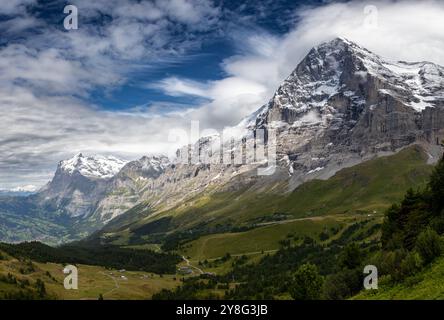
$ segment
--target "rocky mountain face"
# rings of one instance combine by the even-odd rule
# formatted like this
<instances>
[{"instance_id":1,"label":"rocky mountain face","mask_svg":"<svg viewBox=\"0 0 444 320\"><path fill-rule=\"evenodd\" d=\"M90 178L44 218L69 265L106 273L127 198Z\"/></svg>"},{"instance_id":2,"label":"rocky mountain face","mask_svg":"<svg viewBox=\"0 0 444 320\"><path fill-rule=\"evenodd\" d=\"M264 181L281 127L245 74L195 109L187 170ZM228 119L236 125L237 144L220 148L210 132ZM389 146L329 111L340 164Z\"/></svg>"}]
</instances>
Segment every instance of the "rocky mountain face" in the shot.
<instances>
[{"instance_id":1,"label":"rocky mountain face","mask_svg":"<svg viewBox=\"0 0 444 320\"><path fill-rule=\"evenodd\" d=\"M54 210L62 213L66 213L72 217L82 217L90 215L93 211L98 201L106 195L108 181L122 169L126 162L114 157L104 157L100 156L86 157L80 153L69 159L60 162L53 178L34 198L39 204L48 206Z\"/></svg>"},{"instance_id":2,"label":"rocky mountain face","mask_svg":"<svg viewBox=\"0 0 444 320\"><path fill-rule=\"evenodd\" d=\"M390 153L415 142L425 144L433 157L438 154L436 145L443 138L444 68L429 62L410 63L388 61L345 39L339 38L313 48L288 78L284 81L271 100L249 123L249 127L272 129L277 130L278 152L283 160L287 160L294 187L301 182L314 177L328 178L340 168L356 164L381 153Z\"/></svg>"},{"instance_id":3,"label":"rocky mountain face","mask_svg":"<svg viewBox=\"0 0 444 320\"><path fill-rule=\"evenodd\" d=\"M345 39L338 38L313 48L278 89L270 101L231 130L234 139L219 136L203 137L193 145L185 146L178 151L176 159L169 159L165 156L147 157L126 163L115 158L85 157L80 154L69 160L61 162L52 181L34 197L41 205L74 218L86 221L98 228L137 205L146 203L157 212L187 201L196 194L235 190L247 186L256 190L268 190L277 182L287 184L288 188L279 192L291 191L303 182L316 178L327 179L342 168L354 165L377 156L393 153L408 145L419 143L429 152L431 162L436 161L440 152L439 142L444 138L444 68L429 62L395 62L386 60ZM263 132L269 154L275 149L276 163L257 157L259 131ZM245 150L254 150L253 155Z\"/></svg>"},{"instance_id":4,"label":"rocky mountain face","mask_svg":"<svg viewBox=\"0 0 444 320\"><path fill-rule=\"evenodd\" d=\"M129 163L114 177L107 184L107 194L100 201L94 214L98 220L106 222L120 215L124 212L141 203L146 203L158 210L168 208L206 190L213 188L220 188L236 174L246 171L246 166L238 169L231 165L196 163L190 164L182 163L176 159L171 160L163 156L157 157L146 157Z\"/></svg>"}]
</instances>

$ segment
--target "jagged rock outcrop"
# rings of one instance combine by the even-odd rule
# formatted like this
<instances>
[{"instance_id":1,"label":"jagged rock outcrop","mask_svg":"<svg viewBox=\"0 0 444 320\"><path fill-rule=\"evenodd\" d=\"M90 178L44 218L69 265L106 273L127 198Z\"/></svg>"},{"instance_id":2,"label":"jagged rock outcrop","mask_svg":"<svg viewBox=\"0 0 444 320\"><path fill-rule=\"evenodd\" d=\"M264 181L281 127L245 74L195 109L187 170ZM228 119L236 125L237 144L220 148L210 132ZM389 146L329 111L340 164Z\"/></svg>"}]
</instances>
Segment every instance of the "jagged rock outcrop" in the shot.
<instances>
[{"instance_id":1,"label":"jagged rock outcrop","mask_svg":"<svg viewBox=\"0 0 444 320\"><path fill-rule=\"evenodd\" d=\"M249 126L253 128L277 129L278 142L277 151L282 155L281 160L286 159L293 177L293 187L313 176L327 178L343 167L361 162L382 152L394 152L398 149L417 142L432 146L444 137L442 112L444 97L444 68L428 62L411 63L403 62L390 62L345 39L338 38L312 49L295 70L284 82L271 100L254 119L250 119Z\"/></svg>"},{"instance_id":2,"label":"jagged rock outcrop","mask_svg":"<svg viewBox=\"0 0 444 320\"><path fill-rule=\"evenodd\" d=\"M102 198L106 196L108 182L119 172L126 162L114 157L90 156L84 156L80 153L71 158L60 162L52 180L33 197L36 202L50 210L73 217L88 217L95 211L97 204Z\"/></svg>"}]
</instances>

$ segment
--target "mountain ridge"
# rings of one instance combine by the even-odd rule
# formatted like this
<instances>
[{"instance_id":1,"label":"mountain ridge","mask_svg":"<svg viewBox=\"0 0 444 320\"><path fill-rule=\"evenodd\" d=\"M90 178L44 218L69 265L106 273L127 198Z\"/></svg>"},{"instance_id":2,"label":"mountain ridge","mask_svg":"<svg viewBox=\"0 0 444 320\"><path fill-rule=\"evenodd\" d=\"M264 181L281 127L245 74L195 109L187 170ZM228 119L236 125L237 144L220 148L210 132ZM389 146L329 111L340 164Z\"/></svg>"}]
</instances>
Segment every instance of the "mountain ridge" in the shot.
<instances>
[{"instance_id":1,"label":"mountain ridge","mask_svg":"<svg viewBox=\"0 0 444 320\"><path fill-rule=\"evenodd\" d=\"M112 156L105 157L100 155L96 155L84 157L82 153L79 153L70 159L64 160L59 163L59 168L69 174L74 174L74 172L78 172L86 177L97 178L104 178L102 179L110 178L117 174L123 167L127 162L123 160L118 159Z\"/></svg>"},{"instance_id":2,"label":"mountain ridge","mask_svg":"<svg viewBox=\"0 0 444 320\"><path fill-rule=\"evenodd\" d=\"M145 203L149 204L151 214L182 204L198 194L248 189L275 192L290 192L303 183L315 179L327 179L340 170L382 155L393 154L412 144L421 144L429 155L430 163L438 161L441 150L439 143L444 136L444 69L432 63L390 62L344 38L337 38L314 47L287 78L268 102L234 128L238 135L234 141L217 136L200 138L197 142L179 149L175 160L165 156L147 157L125 163L117 159L107 160L84 157L79 153L70 160L61 162L53 180L38 194L32 196L41 207L49 208L58 215L74 219L81 225L88 224L88 232L102 227L135 206ZM256 160L258 130L263 130L266 149L276 149L276 163ZM265 164L272 171L272 175L258 175L258 169L263 169ZM254 155L235 153L253 147ZM214 145L222 152L214 153Z\"/></svg>"}]
</instances>

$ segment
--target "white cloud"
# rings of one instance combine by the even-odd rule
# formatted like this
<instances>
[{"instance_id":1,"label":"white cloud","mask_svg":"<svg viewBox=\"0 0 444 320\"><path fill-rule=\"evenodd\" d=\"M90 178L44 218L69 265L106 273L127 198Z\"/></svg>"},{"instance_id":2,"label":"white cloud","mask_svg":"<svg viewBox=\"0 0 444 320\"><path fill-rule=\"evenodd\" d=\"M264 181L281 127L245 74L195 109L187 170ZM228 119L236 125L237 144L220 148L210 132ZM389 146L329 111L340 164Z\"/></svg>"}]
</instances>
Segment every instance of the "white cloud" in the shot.
<instances>
[{"instance_id":1,"label":"white cloud","mask_svg":"<svg viewBox=\"0 0 444 320\"><path fill-rule=\"evenodd\" d=\"M201 27L206 25L214 20L214 17L217 17L220 13L218 8L213 6L210 1L201 0L197 1L185 0L169 0L165 1L156 1L156 3L161 9L165 10L168 15L179 21L190 25L199 30Z\"/></svg>"},{"instance_id":2,"label":"white cloud","mask_svg":"<svg viewBox=\"0 0 444 320\"><path fill-rule=\"evenodd\" d=\"M180 79L176 77L169 77L155 83L147 85L148 88L158 89L162 91L171 96L177 97L190 95L191 96L196 96L200 97L211 98L208 90L210 85L196 81L191 80L187 79Z\"/></svg>"},{"instance_id":3,"label":"white cloud","mask_svg":"<svg viewBox=\"0 0 444 320\"><path fill-rule=\"evenodd\" d=\"M220 130L227 126L235 125L244 117L253 112L268 99L267 94L267 88L259 82L250 80L240 76L233 76L221 80L212 82L211 86L208 90L208 95L212 100L212 102L204 105L190 112L189 117L202 122L202 126Z\"/></svg>"},{"instance_id":4,"label":"white cloud","mask_svg":"<svg viewBox=\"0 0 444 320\"><path fill-rule=\"evenodd\" d=\"M26 6L36 3L36 0L10 0L6 1L2 1L0 8L0 13L6 15L13 15L22 14L26 12Z\"/></svg>"},{"instance_id":5,"label":"white cloud","mask_svg":"<svg viewBox=\"0 0 444 320\"><path fill-rule=\"evenodd\" d=\"M15 192L36 192L39 188L33 185L26 185L22 186L19 186L11 189L10 191Z\"/></svg>"},{"instance_id":6,"label":"white cloud","mask_svg":"<svg viewBox=\"0 0 444 320\"><path fill-rule=\"evenodd\" d=\"M37 50L29 48L21 44L12 44L0 51L0 82L4 87L15 83L15 86L33 87L36 91L47 94L68 94L72 93L81 94L91 87L93 83L100 83L103 78L93 80L90 73L77 61L64 59L58 50L53 49Z\"/></svg>"},{"instance_id":7,"label":"white cloud","mask_svg":"<svg viewBox=\"0 0 444 320\"><path fill-rule=\"evenodd\" d=\"M444 38L441 31L444 26L444 3L440 1L357 1L339 4L333 4L318 8L310 9L300 12L299 17L301 21L297 29L286 36L283 49L287 49L287 54L298 54L301 48L306 50L315 43L321 42L336 36L344 36L381 55L392 59L412 61L427 60L444 65ZM376 9L377 27L371 27L366 22L370 13L365 13L364 8L369 5L373 5Z\"/></svg>"}]
</instances>

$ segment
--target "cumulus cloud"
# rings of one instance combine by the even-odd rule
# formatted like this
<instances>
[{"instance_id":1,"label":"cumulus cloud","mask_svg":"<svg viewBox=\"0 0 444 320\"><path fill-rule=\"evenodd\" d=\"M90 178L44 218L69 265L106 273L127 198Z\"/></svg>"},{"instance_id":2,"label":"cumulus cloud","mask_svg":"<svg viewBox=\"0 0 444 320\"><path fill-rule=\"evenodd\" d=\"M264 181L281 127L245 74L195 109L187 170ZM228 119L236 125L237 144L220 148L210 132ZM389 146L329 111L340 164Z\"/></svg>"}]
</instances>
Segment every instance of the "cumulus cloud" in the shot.
<instances>
[{"instance_id":1,"label":"cumulus cloud","mask_svg":"<svg viewBox=\"0 0 444 320\"><path fill-rule=\"evenodd\" d=\"M394 60L416 61L427 60L440 64L444 64L444 40L442 36L444 5L443 1L355 1L304 10L298 13L299 24L297 28L285 38L285 48L291 54L299 51L297 47L308 49L315 42L320 42L336 36L344 36L381 55Z\"/></svg>"},{"instance_id":2,"label":"cumulus cloud","mask_svg":"<svg viewBox=\"0 0 444 320\"><path fill-rule=\"evenodd\" d=\"M180 59L189 49L198 48L205 39L205 34L221 28L221 10L210 2L201 0L179 0L139 2L131 1L97 1L77 0L72 2L78 6L84 23L77 32L66 32L50 25L45 25L46 31L3 45L0 51L0 188L31 184L41 186L52 174L58 161L77 152L112 154L128 159L133 159L145 154L164 152L172 147L168 140L168 131L172 128L189 129L189 120L199 120L202 128L221 128L235 124L269 100L278 86L291 72L311 47L337 36L344 36L385 57L409 61L428 60L444 65L444 39L441 34L444 24L444 3L437 1L355 1L303 8L294 13L295 26L288 33L281 35L272 34L255 27L249 31L233 29L230 35L238 53L220 63L226 75L218 80L206 81L170 76L161 81L147 85L175 97L190 97L206 98L197 105L166 106L161 104L117 112L109 112L87 103L87 98L93 89L116 87L126 82L133 71L140 67L140 59L155 65L169 59ZM6 33L20 32L37 22L26 9L32 0L14 0L2 9L20 19L22 23L0 22ZM111 17L112 22L104 24L90 24L98 15ZM369 23L369 12L377 15L377 24Z\"/></svg>"},{"instance_id":3,"label":"cumulus cloud","mask_svg":"<svg viewBox=\"0 0 444 320\"><path fill-rule=\"evenodd\" d=\"M210 101L199 106L190 107L181 114L185 121L195 120L201 122L204 127L220 130L227 126L235 125L244 117L253 112L266 100L268 92L266 86L253 79L234 74L217 81L200 82L187 79L183 79L175 77L165 79L149 86L161 90L168 95L177 97L184 96L195 96L203 98Z\"/></svg>"}]
</instances>

